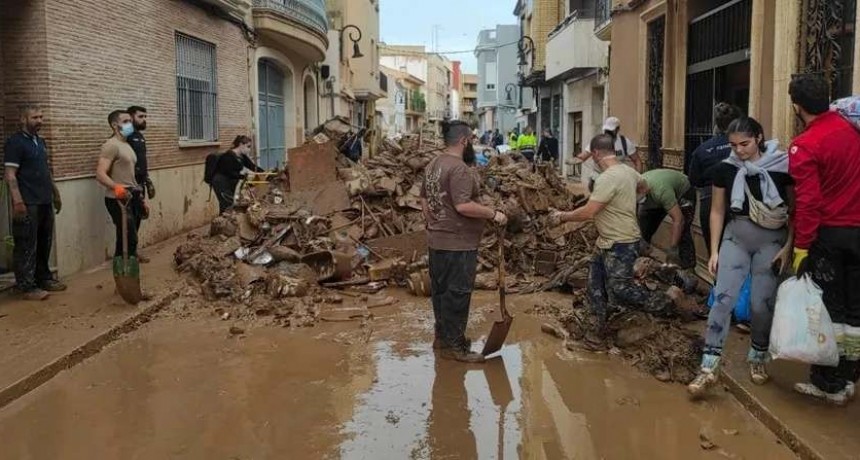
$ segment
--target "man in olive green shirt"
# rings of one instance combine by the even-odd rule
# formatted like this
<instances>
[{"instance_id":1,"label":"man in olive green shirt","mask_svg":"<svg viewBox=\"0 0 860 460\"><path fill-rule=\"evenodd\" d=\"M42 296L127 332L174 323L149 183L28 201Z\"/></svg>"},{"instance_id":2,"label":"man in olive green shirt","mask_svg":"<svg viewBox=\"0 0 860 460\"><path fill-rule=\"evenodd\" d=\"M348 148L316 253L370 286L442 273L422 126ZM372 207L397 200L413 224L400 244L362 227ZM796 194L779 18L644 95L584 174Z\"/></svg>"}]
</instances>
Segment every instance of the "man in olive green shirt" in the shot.
<instances>
[{"instance_id":1,"label":"man in olive green shirt","mask_svg":"<svg viewBox=\"0 0 860 460\"><path fill-rule=\"evenodd\" d=\"M695 212L695 190L691 185L686 175L679 171L668 169L655 169L642 174L643 181L638 190L641 202L638 213L638 219L644 241L650 243L668 213L672 221L672 227L670 245L666 250L668 262L676 264L685 269L695 268L696 262L695 251L691 228Z\"/></svg>"},{"instance_id":2,"label":"man in olive green shirt","mask_svg":"<svg viewBox=\"0 0 860 460\"><path fill-rule=\"evenodd\" d=\"M599 236L597 242L598 251L592 260L590 269L588 291L591 308L598 317L600 324L600 334L604 333L609 311L609 304L629 307L653 313L667 313L673 303L666 294L661 292L652 293L645 287L637 283L634 278L634 265L637 258L641 236L637 220L637 190L642 177L633 169L619 161L615 154L613 137L602 133L591 141L591 152L603 172L596 180L590 199L586 205L571 212L556 212L551 219L557 222L584 221L593 219Z\"/></svg>"}]
</instances>

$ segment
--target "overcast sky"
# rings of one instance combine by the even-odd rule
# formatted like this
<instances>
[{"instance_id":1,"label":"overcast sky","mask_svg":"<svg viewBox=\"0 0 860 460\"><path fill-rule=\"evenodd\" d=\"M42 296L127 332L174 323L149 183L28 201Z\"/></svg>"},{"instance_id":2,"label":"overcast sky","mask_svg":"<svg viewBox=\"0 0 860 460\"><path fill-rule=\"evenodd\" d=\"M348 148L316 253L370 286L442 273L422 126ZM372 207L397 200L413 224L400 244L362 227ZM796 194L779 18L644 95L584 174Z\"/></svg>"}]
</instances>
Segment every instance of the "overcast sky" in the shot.
<instances>
[{"instance_id":1,"label":"overcast sky","mask_svg":"<svg viewBox=\"0 0 860 460\"><path fill-rule=\"evenodd\" d=\"M496 24L516 24L516 18L512 13L516 4L515 0L381 0L380 11L381 41L393 45L424 45L432 52L434 26L438 26L438 51L453 51L474 50L479 30L495 28ZM477 73L477 66L473 51L448 55L449 59L462 61L464 73Z\"/></svg>"}]
</instances>

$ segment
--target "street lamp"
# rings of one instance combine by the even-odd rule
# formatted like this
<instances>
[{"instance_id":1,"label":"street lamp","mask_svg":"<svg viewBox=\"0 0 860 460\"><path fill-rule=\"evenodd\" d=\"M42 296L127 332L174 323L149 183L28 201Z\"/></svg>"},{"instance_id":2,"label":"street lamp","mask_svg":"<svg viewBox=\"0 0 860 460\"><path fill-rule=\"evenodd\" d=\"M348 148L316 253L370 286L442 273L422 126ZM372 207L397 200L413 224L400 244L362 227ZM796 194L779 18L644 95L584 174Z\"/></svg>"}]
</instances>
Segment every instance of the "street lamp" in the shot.
<instances>
[{"instance_id":1,"label":"street lamp","mask_svg":"<svg viewBox=\"0 0 860 460\"><path fill-rule=\"evenodd\" d=\"M340 31L340 39L343 44L343 36L345 32L349 29L354 29L355 32L357 32L357 37L353 37L353 33L351 30L348 36L353 43L353 47L354 49L352 58L360 58L364 56L360 50L359 43L362 37L362 33L361 29L357 26L353 25L345 25ZM341 57L343 60L343 45L341 48Z\"/></svg>"},{"instance_id":2,"label":"street lamp","mask_svg":"<svg viewBox=\"0 0 860 460\"><path fill-rule=\"evenodd\" d=\"M527 35L522 36L517 45L518 49L519 62L519 66L524 67L529 64L526 60L526 53L529 52L531 53L531 66L534 67L534 56L536 47L534 42L532 38Z\"/></svg>"},{"instance_id":3,"label":"street lamp","mask_svg":"<svg viewBox=\"0 0 860 460\"><path fill-rule=\"evenodd\" d=\"M506 96L506 101L509 106L514 104L514 97L513 95L517 88L517 85L516 85L512 83L508 83L505 88Z\"/></svg>"}]
</instances>

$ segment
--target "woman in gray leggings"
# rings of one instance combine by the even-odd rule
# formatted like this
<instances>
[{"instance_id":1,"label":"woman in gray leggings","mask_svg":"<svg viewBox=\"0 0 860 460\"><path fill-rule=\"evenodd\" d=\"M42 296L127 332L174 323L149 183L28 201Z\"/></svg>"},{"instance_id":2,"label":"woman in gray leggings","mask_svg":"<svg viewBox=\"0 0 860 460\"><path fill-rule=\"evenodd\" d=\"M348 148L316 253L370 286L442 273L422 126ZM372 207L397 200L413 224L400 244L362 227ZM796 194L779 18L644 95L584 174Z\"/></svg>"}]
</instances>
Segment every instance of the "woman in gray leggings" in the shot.
<instances>
[{"instance_id":1,"label":"woman in gray leggings","mask_svg":"<svg viewBox=\"0 0 860 460\"><path fill-rule=\"evenodd\" d=\"M764 219L755 213L750 217L750 201L768 208L784 211L793 207L793 182L787 172L788 160L786 153L778 150L775 142L765 143L761 125L755 119L744 117L733 121L728 128L728 135L733 151L729 158L714 168L713 199L710 218L711 231L709 271L716 276L715 301L708 318L701 369L698 375L688 387L691 397L701 397L716 382L723 349L730 327L731 315L742 286L748 274L752 274L751 295L752 325L751 330L751 344L747 359L750 366L750 377L755 384L765 384L769 378L765 367L779 274L789 265L794 233L786 218Z\"/></svg>"}]
</instances>

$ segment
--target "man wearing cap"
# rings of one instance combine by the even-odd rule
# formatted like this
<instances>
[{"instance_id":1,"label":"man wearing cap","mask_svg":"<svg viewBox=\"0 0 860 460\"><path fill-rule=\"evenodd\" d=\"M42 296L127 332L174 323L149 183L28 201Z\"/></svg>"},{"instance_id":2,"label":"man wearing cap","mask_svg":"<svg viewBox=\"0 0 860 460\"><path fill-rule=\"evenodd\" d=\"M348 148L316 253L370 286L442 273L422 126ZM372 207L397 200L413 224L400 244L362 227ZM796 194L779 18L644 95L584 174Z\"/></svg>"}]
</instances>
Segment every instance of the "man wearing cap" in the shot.
<instances>
[{"instance_id":1,"label":"man wearing cap","mask_svg":"<svg viewBox=\"0 0 860 460\"><path fill-rule=\"evenodd\" d=\"M621 128L621 124L618 118L613 116L606 119L603 126L603 132L613 137L616 156L620 162L628 165L640 173L644 170L644 166L638 153L635 143L625 136L620 134ZM576 156L583 162L593 157L591 151L585 151ZM595 161L595 173L591 180L590 188L592 188L596 177L602 172Z\"/></svg>"}]
</instances>

